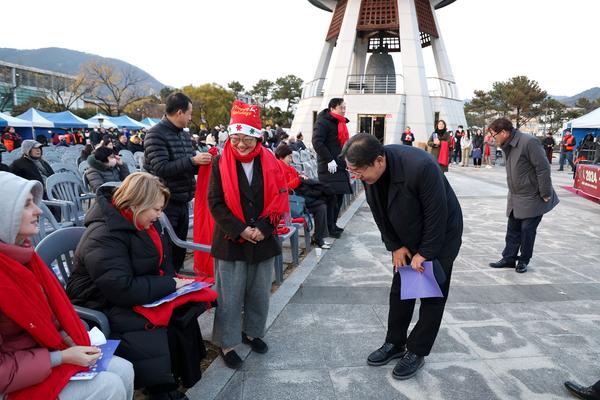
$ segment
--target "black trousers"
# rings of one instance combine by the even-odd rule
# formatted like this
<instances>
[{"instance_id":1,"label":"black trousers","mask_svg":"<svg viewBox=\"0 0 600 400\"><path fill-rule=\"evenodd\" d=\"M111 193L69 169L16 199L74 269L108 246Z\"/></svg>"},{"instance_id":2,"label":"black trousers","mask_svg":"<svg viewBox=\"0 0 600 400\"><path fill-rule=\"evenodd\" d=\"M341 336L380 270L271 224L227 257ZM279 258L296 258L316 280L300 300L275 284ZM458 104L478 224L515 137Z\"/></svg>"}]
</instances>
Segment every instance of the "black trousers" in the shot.
<instances>
[{"instance_id":1,"label":"black trousers","mask_svg":"<svg viewBox=\"0 0 600 400\"><path fill-rule=\"evenodd\" d=\"M170 201L164 211L165 214L169 220L174 230L177 237L184 241L187 239L189 224L189 211L188 204L174 201ZM171 243L171 256L172 264L176 272L179 272L183 266L186 253L186 249L178 247L173 243Z\"/></svg>"},{"instance_id":2,"label":"black trousers","mask_svg":"<svg viewBox=\"0 0 600 400\"><path fill-rule=\"evenodd\" d=\"M462 155L460 146L457 146L453 151L453 156L452 161L458 163L460 163L462 160Z\"/></svg>"},{"instance_id":3,"label":"black trousers","mask_svg":"<svg viewBox=\"0 0 600 400\"><path fill-rule=\"evenodd\" d=\"M388 327L386 341L399 347L406 345L408 350L420 356L425 356L429 355L438 333L442 319L446 301L448 297L452 268L455 257L439 260L446 274L446 280L440 288L444 297L438 298L428 298L420 299L419 320L407 338L408 329L414 312L416 299L400 300L400 273L395 273L393 277L389 302L390 306L388 318Z\"/></svg>"},{"instance_id":4,"label":"black trousers","mask_svg":"<svg viewBox=\"0 0 600 400\"><path fill-rule=\"evenodd\" d=\"M335 194L333 201L328 202L327 211L327 216L328 224L327 222L329 232L335 231L336 223L338 219L342 206L345 194Z\"/></svg>"},{"instance_id":5,"label":"black trousers","mask_svg":"<svg viewBox=\"0 0 600 400\"><path fill-rule=\"evenodd\" d=\"M315 222L314 225L314 240L318 241L328 236L329 233L328 228L327 205L323 203L319 204L319 205L308 208L311 214L313 214Z\"/></svg>"},{"instance_id":6,"label":"black trousers","mask_svg":"<svg viewBox=\"0 0 600 400\"><path fill-rule=\"evenodd\" d=\"M542 215L532 218L520 219L514 218L512 211L508 219L507 230L505 241L505 247L502 253L502 258L513 261L518 260L528 264L532 256L536 236L537 228L542 219ZM519 248L520 250L520 256L518 256Z\"/></svg>"}]
</instances>

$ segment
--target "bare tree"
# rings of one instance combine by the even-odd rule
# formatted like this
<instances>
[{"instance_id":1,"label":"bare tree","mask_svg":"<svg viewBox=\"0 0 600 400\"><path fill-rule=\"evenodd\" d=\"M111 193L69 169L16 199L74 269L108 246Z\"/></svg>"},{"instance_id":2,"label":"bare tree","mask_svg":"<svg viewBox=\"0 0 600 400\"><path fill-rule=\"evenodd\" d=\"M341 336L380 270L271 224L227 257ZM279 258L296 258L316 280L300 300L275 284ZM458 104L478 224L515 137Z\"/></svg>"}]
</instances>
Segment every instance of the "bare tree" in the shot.
<instances>
[{"instance_id":1,"label":"bare tree","mask_svg":"<svg viewBox=\"0 0 600 400\"><path fill-rule=\"evenodd\" d=\"M111 65L93 60L82 66L82 73L88 83L93 85L93 89L90 96L101 110L108 115L122 114L126 106L143 97L145 79L132 67L125 68L120 70Z\"/></svg>"},{"instance_id":2,"label":"bare tree","mask_svg":"<svg viewBox=\"0 0 600 400\"><path fill-rule=\"evenodd\" d=\"M66 110L70 109L77 101L87 96L91 95L97 82L89 81L83 73L80 73L74 80L66 78L56 79L48 96L53 102L59 105Z\"/></svg>"}]
</instances>

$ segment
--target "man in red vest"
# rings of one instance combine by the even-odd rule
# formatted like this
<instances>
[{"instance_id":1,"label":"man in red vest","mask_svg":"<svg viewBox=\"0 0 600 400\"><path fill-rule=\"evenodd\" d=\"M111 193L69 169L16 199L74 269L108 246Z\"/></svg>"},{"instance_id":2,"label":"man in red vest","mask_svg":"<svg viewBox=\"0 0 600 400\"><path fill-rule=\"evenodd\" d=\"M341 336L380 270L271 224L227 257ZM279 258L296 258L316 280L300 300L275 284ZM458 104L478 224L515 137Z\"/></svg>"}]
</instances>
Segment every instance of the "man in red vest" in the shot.
<instances>
[{"instance_id":1,"label":"man in red vest","mask_svg":"<svg viewBox=\"0 0 600 400\"><path fill-rule=\"evenodd\" d=\"M566 159L571 167L573 173L575 170L575 166L573 162L573 152L576 144L576 140L572 134L570 129L567 129L561 141L561 150L559 162L559 167L558 171L564 171L563 167Z\"/></svg>"}]
</instances>

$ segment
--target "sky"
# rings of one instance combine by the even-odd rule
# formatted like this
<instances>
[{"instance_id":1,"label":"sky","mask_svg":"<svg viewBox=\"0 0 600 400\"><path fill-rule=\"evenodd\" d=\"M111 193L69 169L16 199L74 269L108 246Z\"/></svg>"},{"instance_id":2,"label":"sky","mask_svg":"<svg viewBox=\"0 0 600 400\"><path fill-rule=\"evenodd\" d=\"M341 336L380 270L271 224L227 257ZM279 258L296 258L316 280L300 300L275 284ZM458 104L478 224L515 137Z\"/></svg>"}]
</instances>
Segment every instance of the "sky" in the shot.
<instances>
[{"instance_id":1,"label":"sky","mask_svg":"<svg viewBox=\"0 0 600 400\"><path fill-rule=\"evenodd\" d=\"M175 87L212 82L224 85L236 79L249 88L260 79L274 79L292 73L307 81L312 79L332 14L314 7L306 0L180 0L171 2L152 0L106 0L99 2L64 0L43 1L21 0L8 2L3 9L9 15L21 15L23 10L30 10L26 18L12 17L3 19L1 47L28 49L47 47L62 47L124 60L145 70L164 84ZM600 10L600 0L459 0L438 11L438 20L461 97L470 98L475 89L490 90L494 81L504 81L516 75L525 75L535 80L550 94L571 96L592 87L600 86L600 31L597 20ZM427 76L436 75L431 54L425 52Z\"/></svg>"}]
</instances>

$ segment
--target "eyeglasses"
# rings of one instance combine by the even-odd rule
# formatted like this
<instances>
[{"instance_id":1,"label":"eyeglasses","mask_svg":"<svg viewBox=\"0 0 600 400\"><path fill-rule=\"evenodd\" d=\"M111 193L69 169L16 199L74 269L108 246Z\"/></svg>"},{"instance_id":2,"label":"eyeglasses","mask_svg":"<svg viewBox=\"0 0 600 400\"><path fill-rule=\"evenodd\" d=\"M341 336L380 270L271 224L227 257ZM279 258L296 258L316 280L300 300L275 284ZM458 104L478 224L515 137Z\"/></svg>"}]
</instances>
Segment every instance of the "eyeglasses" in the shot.
<instances>
[{"instance_id":1,"label":"eyeglasses","mask_svg":"<svg viewBox=\"0 0 600 400\"><path fill-rule=\"evenodd\" d=\"M255 143L257 139L252 137L247 136L243 138L241 138L238 136L230 136L229 139L233 145L237 145L241 141L246 145L250 146L254 144Z\"/></svg>"},{"instance_id":2,"label":"eyeglasses","mask_svg":"<svg viewBox=\"0 0 600 400\"><path fill-rule=\"evenodd\" d=\"M363 174L366 172L369 167L359 168L361 169L356 169L348 167L347 169L350 174L359 179L362 178Z\"/></svg>"},{"instance_id":3,"label":"eyeglasses","mask_svg":"<svg viewBox=\"0 0 600 400\"><path fill-rule=\"evenodd\" d=\"M494 138L495 140L496 136L498 136L501 132L502 134L502 129L501 131L494 133L496 134L492 133L494 131L490 131L492 138Z\"/></svg>"}]
</instances>

